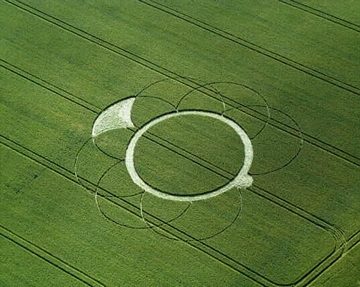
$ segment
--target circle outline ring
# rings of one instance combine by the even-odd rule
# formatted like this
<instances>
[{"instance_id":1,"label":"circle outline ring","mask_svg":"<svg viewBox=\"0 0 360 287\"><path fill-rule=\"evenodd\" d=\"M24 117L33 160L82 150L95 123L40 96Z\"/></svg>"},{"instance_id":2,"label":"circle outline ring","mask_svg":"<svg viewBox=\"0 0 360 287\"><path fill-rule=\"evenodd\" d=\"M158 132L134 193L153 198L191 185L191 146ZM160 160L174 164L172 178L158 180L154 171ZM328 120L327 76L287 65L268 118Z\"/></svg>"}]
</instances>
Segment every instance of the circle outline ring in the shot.
<instances>
[{"instance_id":1,"label":"circle outline ring","mask_svg":"<svg viewBox=\"0 0 360 287\"><path fill-rule=\"evenodd\" d=\"M136 184L145 191L157 197L168 200L190 202L208 199L219 195L233 188L238 188L243 189L251 186L253 179L248 173L252 163L253 157L253 150L250 138L248 136L244 130L234 121L224 116L213 112L193 110L188 111L172 112L154 119L141 127L131 138L126 151L125 160L125 164L131 178L135 184ZM187 115L192 115L210 117L221 121L228 125L238 134L244 145L244 162L242 167L235 177L225 185L211 192L191 195L176 195L167 193L150 186L140 177L135 168L134 159L134 153L137 142L142 136L146 132L152 127L161 122L174 117L183 116Z\"/></svg>"}]
</instances>

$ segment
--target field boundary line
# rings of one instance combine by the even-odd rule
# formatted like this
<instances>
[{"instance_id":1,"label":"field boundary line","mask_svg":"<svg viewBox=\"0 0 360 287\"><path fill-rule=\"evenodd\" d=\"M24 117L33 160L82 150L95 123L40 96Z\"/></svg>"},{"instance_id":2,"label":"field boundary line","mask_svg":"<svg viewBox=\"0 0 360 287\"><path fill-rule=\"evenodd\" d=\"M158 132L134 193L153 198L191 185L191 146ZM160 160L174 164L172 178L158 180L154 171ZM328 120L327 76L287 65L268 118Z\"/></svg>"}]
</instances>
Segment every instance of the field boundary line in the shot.
<instances>
[{"instance_id":1,"label":"field boundary line","mask_svg":"<svg viewBox=\"0 0 360 287\"><path fill-rule=\"evenodd\" d=\"M289 211L323 229L331 234L333 238L336 245L335 247L336 249L345 248L347 245L347 241L341 229L335 226L316 215L284 199L257 185L253 185L253 186L249 188L255 194L268 200L269 201L274 203Z\"/></svg>"},{"instance_id":2,"label":"field boundary line","mask_svg":"<svg viewBox=\"0 0 360 287\"><path fill-rule=\"evenodd\" d=\"M140 65L178 82L190 88L194 88L194 85L199 85L195 81L190 80L171 71L130 52L79 29L56 18L43 12L24 4L22 4L30 8L25 8L14 3L8 0L4 0L12 5L52 24L90 42L136 63ZM308 134L302 132L303 140L321 149L325 150L331 154L360 167L360 158ZM256 110L245 106L238 102L230 98L224 97L231 102L226 102L226 104L258 120L265 122L267 121L267 116ZM297 137L297 131L293 128L274 119L270 119L269 124L276 128L285 132L293 136ZM211 94L211 89L205 88L205 91L199 89L199 91L208 96L218 100L219 99Z\"/></svg>"},{"instance_id":3,"label":"field boundary line","mask_svg":"<svg viewBox=\"0 0 360 287\"><path fill-rule=\"evenodd\" d=\"M353 234L348 240L347 250L344 252L346 253L360 243L360 230L359 230Z\"/></svg>"},{"instance_id":4,"label":"field boundary line","mask_svg":"<svg viewBox=\"0 0 360 287\"><path fill-rule=\"evenodd\" d=\"M45 249L34 244L28 240L12 231L4 226L0 225L1 233L2 236L19 247L41 259L65 273L76 279L89 286L105 286L102 282L68 263L56 256L45 250Z\"/></svg>"},{"instance_id":5,"label":"field boundary line","mask_svg":"<svg viewBox=\"0 0 360 287\"><path fill-rule=\"evenodd\" d=\"M140 65L178 82L190 88L194 88L194 85L199 85L195 81L186 79L186 78L130 52L79 29L56 18L29 6L28 9L18 5L8 0L4 0L12 5L52 24L90 42L136 63ZM303 133L303 140L336 156L355 165L360 166L360 158L308 134ZM260 121L267 121L267 116L256 110L245 106L235 100L227 98L228 102L226 104ZM281 130L293 136L297 136L297 132L291 127L271 118L269 124L280 130ZM218 100L218 98L213 96L210 89L205 89L205 91L199 89L199 91L208 96ZM35 11L29 10L32 9Z\"/></svg>"},{"instance_id":6,"label":"field boundary line","mask_svg":"<svg viewBox=\"0 0 360 287\"><path fill-rule=\"evenodd\" d=\"M163 12L209 32L242 46L262 55L309 75L323 81L348 91L356 95L360 96L360 88L317 70L314 69L268 49L244 39L240 37L211 25L165 5L152 0L137 0L140 2L153 8Z\"/></svg>"},{"instance_id":7,"label":"field boundary line","mask_svg":"<svg viewBox=\"0 0 360 287\"><path fill-rule=\"evenodd\" d=\"M360 32L360 25L357 24L346 20L342 18L333 15L324 11L322 11L311 6L312 5L307 5L294 0L278 0L278 1L288 5L297 9L303 10L303 11L311 14L337 24L349 29L353 30L357 32Z\"/></svg>"},{"instance_id":8,"label":"field boundary line","mask_svg":"<svg viewBox=\"0 0 360 287\"><path fill-rule=\"evenodd\" d=\"M340 257L338 258L328 266L322 270L322 272L314 274L314 276L308 281L304 283L309 284L316 280L318 278L326 271L334 265L343 257L347 255L350 251L358 246L360 242L360 230L355 233L356 234L352 237L355 237L355 235L357 240L351 244L351 245L346 251L342 253ZM351 238L349 242L352 240ZM306 286L308 285L304 285Z\"/></svg>"}]
</instances>

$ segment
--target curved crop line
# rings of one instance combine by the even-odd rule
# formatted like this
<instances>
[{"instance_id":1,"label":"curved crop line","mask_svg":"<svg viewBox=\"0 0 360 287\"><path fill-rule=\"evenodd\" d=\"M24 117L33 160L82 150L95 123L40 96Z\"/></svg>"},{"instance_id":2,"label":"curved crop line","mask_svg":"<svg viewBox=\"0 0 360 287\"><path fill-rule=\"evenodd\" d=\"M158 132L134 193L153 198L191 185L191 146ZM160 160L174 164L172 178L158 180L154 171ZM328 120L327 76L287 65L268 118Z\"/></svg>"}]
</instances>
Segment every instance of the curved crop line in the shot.
<instances>
[{"instance_id":1,"label":"curved crop line","mask_svg":"<svg viewBox=\"0 0 360 287\"><path fill-rule=\"evenodd\" d=\"M192 93L201 89L201 88L210 87L210 90L213 89L212 92L213 92L217 95L218 95L223 106L222 112L221 114L222 116L225 112L226 108L226 104L221 93L212 85L214 83L203 83L205 84L197 85L199 86L192 89L183 95L178 102L176 106L176 109L178 112L179 108L179 107L184 99L186 98ZM197 81L199 81L200 80L195 80ZM187 80L189 80L188 78ZM196 79L192 79L194 80Z\"/></svg>"},{"instance_id":2,"label":"curved crop line","mask_svg":"<svg viewBox=\"0 0 360 287\"><path fill-rule=\"evenodd\" d=\"M95 192L97 194L99 194L100 186L101 182L105 177L110 170L121 163L125 162L123 161L125 160L119 160L119 161L113 164L109 167L105 171L101 176L96 185ZM143 191L139 191L141 192L136 192L132 194L126 195L121 195L113 194L113 193L109 196L102 195L102 197L107 198L128 198L133 197L139 195L143 193Z\"/></svg>"},{"instance_id":3,"label":"curved crop line","mask_svg":"<svg viewBox=\"0 0 360 287\"><path fill-rule=\"evenodd\" d=\"M270 111L268 114L268 119L267 117L266 121L255 135L250 138L251 140L255 140L265 129L269 124L271 118ZM247 107L251 106L255 106L253 105L246 105ZM268 107L267 108L268 110Z\"/></svg>"},{"instance_id":4,"label":"curved crop line","mask_svg":"<svg viewBox=\"0 0 360 287\"><path fill-rule=\"evenodd\" d=\"M150 87L158 83L170 80L171 79L162 79L143 88L135 97L145 97L154 98L163 101L168 104L176 110L174 111L178 111L179 106L184 99L191 93L204 87L210 87L210 91L215 91L220 97L223 104L224 109L222 114L235 108L226 109L225 103L223 99L222 94L212 85L219 84L231 84L235 85L240 86L253 92L262 99L265 104L263 107L267 109L268 118L264 125L257 134L253 138L257 136L263 131L270 119L270 109L268 104L265 98L258 92L252 88L247 86L246 85L228 81L226 82L216 82L206 83L195 88L183 95L176 106L170 102L158 96L140 95ZM118 164L125 160L123 159L112 156L99 147L93 138L94 146L102 153L114 159L118 160L118 162L109 167L101 176L96 186L95 195L95 200L98 208L101 214L106 218L120 225L124 226L124 224L117 222L113 219L108 216L101 208L99 204L98 197L99 186L102 180L111 169ZM144 192L140 192L127 196L129 197L138 195L142 194L140 201L140 210L141 216L144 220L144 216L142 208ZM77 172L77 161L78 161L80 152L89 141L88 139L81 148L77 154L75 168L76 172L76 176L78 179ZM285 165L275 170L265 172L268 173L273 172L280 169L284 167L291 162L299 155L300 149L299 149L298 153ZM179 216L172 219L166 223L160 225L167 224L173 221L177 218L181 217L190 206L190 204ZM295 121L291 117L284 113L286 115L299 127ZM141 127L144 127L155 119L152 119L147 123ZM114 197L123 198L120 196L112 196ZM158 226L153 226L152 228L160 227ZM193 202L190 199L189 202ZM155 117L156 119L160 117Z\"/></svg>"},{"instance_id":5,"label":"curved crop line","mask_svg":"<svg viewBox=\"0 0 360 287\"><path fill-rule=\"evenodd\" d=\"M173 109L173 111L177 111L176 106L169 101L157 96L148 95L144 95L138 94L135 97L135 103L137 98L151 98L159 100L164 102L170 105ZM141 128L141 124L140 126L135 123L134 124L136 128L137 129ZM152 120L151 118L150 121Z\"/></svg>"},{"instance_id":6,"label":"curved crop line","mask_svg":"<svg viewBox=\"0 0 360 287\"><path fill-rule=\"evenodd\" d=\"M271 119L270 110L269 106L261 105L244 105L242 106L249 107L266 107L266 108L268 111L268 116L266 120L260 129L256 132L254 136L250 137L251 140L255 140L265 129L268 125ZM237 109L237 108L233 107L235 108L228 109L230 110Z\"/></svg>"},{"instance_id":7,"label":"curved crop line","mask_svg":"<svg viewBox=\"0 0 360 287\"><path fill-rule=\"evenodd\" d=\"M101 215L106 219L120 226L129 228L134 229L145 229L148 227L140 226L134 226L127 224L117 221L108 215L106 213L101 207L101 206L98 199L99 196L106 199L110 198L110 197L102 195L98 193L100 184L106 173L119 163L120 162L117 162L109 167L102 175L99 179L96 185L95 194L95 203ZM115 196L110 196L113 198L122 198L117 196L113 195ZM111 203L113 203L114 204L115 203L111 201Z\"/></svg>"},{"instance_id":8,"label":"curved crop line","mask_svg":"<svg viewBox=\"0 0 360 287\"><path fill-rule=\"evenodd\" d=\"M330 226L328 229L332 234L336 242L336 246L337 250L340 250L341 248L341 256L347 251L348 245L347 246L348 241L347 241L345 233L340 227L334 226Z\"/></svg>"},{"instance_id":9,"label":"curved crop line","mask_svg":"<svg viewBox=\"0 0 360 287\"><path fill-rule=\"evenodd\" d=\"M169 101L157 96L147 95L138 95L134 97L137 98L152 98L160 100L170 105L174 108L174 111L176 111L176 106L172 103Z\"/></svg>"},{"instance_id":10,"label":"curved crop line","mask_svg":"<svg viewBox=\"0 0 360 287\"><path fill-rule=\"evenodd\" d=\"M135 98L140 97L146 97L158 99L165 102L171 106L177 111L181 103L190 93L203 87L211 87L210 91L211 90L215 91L219 95L221 100L223 104L223 109L222 116L226 109L225 103L220 92L215 88L211 84L207 83L203 85L199 85L198 87L193 89L187 93L181 98L176 106L170 102L162 98L155 96L141 95L145 90L154 85L160 82L166 81L170 79L164 79L159 81L158 81L149 85L144 88L138 93L136 94ZM112 168L124 160L113 156L108 153L98 146L93 138L93 143L96 148L102 153L106 155L119 161L108 168L102 175L98 181L95 192L95 199L97 207L100 212L105 218L117 223L117 224L130 227L130 226L122 224L111 218L102 210L99 204L98 198L99 186L102 180L105 176ZM142 208L143 202L144 193L140 192L129 196L133 196L142 194L140 201L140 209L141 217L145 220ZM180 214L174 218L166 222L161 224L161 225L170 223L183 215L187 211L191 204L191 201L186 209ZM230 224L231 226L235 221L240 211L239 211L236 217ZM153 229L160 226L152 226ZM210 237L216 236L217 233ZM219 82L213 82L216 83L221 83ZM228 228L227 226L224 230ZM119 198L122 196L118 196ZM85 145L88 141L84 145Z\"/></svg>"},{"instance_id":11,"label":"curved crop line","mask_svg":"<svg viewBox=\"0 0 360 287\"><path fill-rule=\"evenodd\" d=\"M233 225L239 217L243 209L243 202L242 198L241 189L237 189L239 193L239 207L236 214L229 224L217 231L210 235L198 238L190 237L192 238L187 240L185 239L180 239L177 237L173 236L173 237L169 236L164 233L157 230L158 225L157 227L149 223L143 215L142 213L142 216L143 221L151 228L151 230L160 235L166 238L174 241L191 242L201 242L215 237L223 233ZM185 211L183 215L182 213L177 219L184 215ZM197 203L190 202L190 204L195 204ZM168 225L172 228L174 226ZM144 193L142 197L144 197Z\"/></svg>"},{"instance_id":12,"label":"curved crop line","mask_svg":"<svg viewBox=\"0 0 360 287\"><path fill-rule=\"evenodd\" d=\"M159 224L150 224L146 219L144 215L143 202L145 195L147 192L144 191L141 196L140 201L139 208L140 206L140 215L143 221L148 227L148 228L153 230L155 229L163 226L166 225L170 226L169 223L173 222L182 217L189 209L192 205L192 202L188 202L187 205L179 214L167 221L161 220L163 221Z\"/></svg>"},{"instance_id":13,"label":"curved crop line","mask_svg":"<svg viewBox=\"0 0 360 287\"><path fill-rule=\"evenodd\" d=\"M110 158L115 159L113 160L121 161L125 159L123 158L117 157L113 155L110 154L101 148L96 142L94 136L92 139L93 144L98 151L103 154Z\"/></svg>"},{"instance_id":14,"label":"curved crop line","mask_svg":"<svg viewBox=\"0 0 360 287\"><path fill-rule=\"evenodd\" d=\"M212 86L211 85L211 83L207 83L201 80L189 77L179 76L175 76L177 77L169 77L162 79L156 81L146 86L139 91L135 96L136 97L140 97L143 92L147 90L151 87L162 82L170 81L170 80L179 82L179 80L186 80L191 81L195 84L197 84L197 87L191 87L191 89L184 95L180 99L176 106L174 105L170 102L163 99L159 97L153 96L148 96L151 97L157 98L166 102L173 106L176 111L178 111L179 106L183 99L184 98L189 94L204 87L209 87L210 85L211 89L210 90L215 93L219 95L222 103L223 105L223 110L227 109L226 108L225 103L221 95L217 89ZM203 84L199 84L196 82L203 82ZM210 97L209 95L205 94L206 95Z\"/></svg>"},{"instance_id":15,"label":"curved crop line","mask_svg":"<svg viewBox=\"0 0 360 287\"><path fill-rule=\"evenodd\" d=\"M290 165L299 155L303 147L304 140L303 139L302 130L299 124L288 114L279 109L275 108L269 108L283 114L284 115L290 119L295 125L298 131L298 136L300 140L299 143L298 148L296 152L286 163L281 166L274 169L262 172L253 173L249 173L253 176L256 176L269 174L280 170Z\"/></svg>"},{"instance_id":16,"label":"curved crop line","mask_svg":"<svg viewBox=\"0 0 360 287\"><path fill-rule=\"evenodd\" d=\"M80 154L84 148L92 138L91 137L85 141L80 148L77 153L75 157L74 166L74 174L77 182L83 187L87 190L91 192L95 192L95 190L91 189L91 188L84 185L80 178L78 170L78 165Z\"/></svg>"},{"instance_id":17,"label":"curved crop line","mask_svg":"<svg viewBox=\"0 0 360 287\"><path fill-rule=\"evenodd\" d=\"M247 85L229 81L224 81L226 82L221 82L221 83L237 85L249 90L256 94L257 96L261 98L261 99L264 103L264 105L249 105L241 104L241 103L238 105L230 108L225 111L226 112L236 109L237 111L241 106L246 107L265 107L266 109L266 113L267 117L261 129L252 137L251 136L251 140L255 139L258 135L262 133L263 130L267 127L269 123L271 118L270 107L265 97L256 90L248 86Z\"/></svg>"},{"instance_id":18,"label":"curved crop line","mask_svg":"<svg viewBox=\"0 0 360 287\"><path fill-rule=\"evenodd\" d=\"M123 196L119 195L109 195L111 196L102 195L99 193L100 187L101 182L109 171L113 168L119 164L123 162L123 160L121 160L111 165L102 175L99 179L96 185L95 194L95 202L97 207L99 211L105 218L106 219L121 226L136 229L148 229L148 227L144 226L140 227L134 226L127 224L122 223L116 220L110 216L106 214L106 212L102 209L100 204L98 200L98 196L102 196L101 197L106 199L111 198L117 198L119 199L133 197L140 195L141 195L140 204L140 210L141 216L143 219L142 201L145 191L142 191L138 192L128 195ZM173 221L182 216L189 208L191 204L190 202L185 209L178 215L168 221L163 221L159 224L152 227L160 227L163 225L168 224Z\"/></svg>"},{"instance_id":19,"label":"curved crop line","mask_svg":"<svg viewBox=\"0 0 360 287\"><path fill-rule=\"evenodd\" d=\"M134 95L136 97L143 93L144 91L157 84L165 81L174 80L176 81L176 78L180 78L182 77L178 77L170 78L172 77L167 77L162 79L161 79L151 83L142 88L138 93Z\"/></svg>"}]
</instances>

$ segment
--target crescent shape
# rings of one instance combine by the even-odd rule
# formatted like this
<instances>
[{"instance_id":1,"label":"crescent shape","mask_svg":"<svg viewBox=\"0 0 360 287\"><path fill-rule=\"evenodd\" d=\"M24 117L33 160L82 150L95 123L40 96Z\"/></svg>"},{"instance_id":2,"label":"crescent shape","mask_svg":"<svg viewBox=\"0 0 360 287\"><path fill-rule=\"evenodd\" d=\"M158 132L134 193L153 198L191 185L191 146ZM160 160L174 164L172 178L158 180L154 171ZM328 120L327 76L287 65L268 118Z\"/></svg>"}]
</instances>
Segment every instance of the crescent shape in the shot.
<instances>
[{"instance_id":1,"label":"crescent shape","mask_svg":"<svg viewBox=\"0 0 360 287\"><path fill-rule=\"evenodd\" d=\"M96 119L93 125L92 132L92 138L99 136L101 134L110 130L119 129L131 128L135 127L131 119L131 113L133 104L136 98L135 97L131 97L124 100L122 100L110 106L103 111L101 113Z\"/></svg>"}]
</instances>

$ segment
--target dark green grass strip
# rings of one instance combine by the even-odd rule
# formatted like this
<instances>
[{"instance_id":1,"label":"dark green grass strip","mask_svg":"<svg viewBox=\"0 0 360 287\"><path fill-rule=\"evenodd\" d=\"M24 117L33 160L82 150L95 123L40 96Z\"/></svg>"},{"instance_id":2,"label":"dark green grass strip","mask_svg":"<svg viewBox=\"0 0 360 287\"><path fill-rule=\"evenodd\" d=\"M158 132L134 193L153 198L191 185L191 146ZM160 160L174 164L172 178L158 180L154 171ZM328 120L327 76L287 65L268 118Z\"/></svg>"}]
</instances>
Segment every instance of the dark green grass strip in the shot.
<instances>
[{"instance_id":1,"label":"dark green grass strip","mask_svg":"<svg viewBox=\"0 0 360 287\"><path fill-rule=\"evenodd\" d=\"M357 32L360 32L360 25L351 22L320 10L314 8L308 5L299 2L294 0L278 0L278 1L283 3L311 14L321 18L332 22L342 26L349 29L353 30ZM348 8L351 9L351 7Z\"/></svg>"},{"instance_id":2,"label":"dark green grass strip","mask_svg":"<svg viewBox=\"0 0 360 287\"><path fill-rule=\"evenodd\" d=\"M1 225L0 226L0 233L3 237L12 242L23 249L48 263L59 269L83 283L88 286L105 286L102 282L71 265L47 251L43 248L36 245L32 243L23 237L13 232L9 229Z\"/></svg>"},{"instance_id":3,"label":"dark green grass strip","mask_svg":"<svg viewBox=\"0 0 360 287\"><path fill-rule=\"evenodd\" d=\"M18 1L16 3L6 0L6 2L15 6L58 27L67 31L104 48L109 51L126 58L167 77L173 79L182 84L191 88L195 88L200 85L193 80L185 78L168 69L162 67L137 55L111 43L103 40L91 34L81 30L63 21ZM306 133L303 133L303 140L334 155L355 165L360 166L360 158L353 155L341 149L323 141ZM238 110L258 120L265 122L267 121L267 115L224 96L226 103L229 107L234 107ZM271 119L269 124L293 136L298 137L298 131L292 127L274 119ZM28 73L23 74L19 68L3 60L2 60L4 68L16 73L25 78L30 77L30 80L36 82L37 77ZM215 99L219 99L212 92L210 89L199 90L199 91ZM45 81L41 80L40 83L41 86L47 85ZM61 90L57 90L56 93L61 95ZM70 93L64 92L73 99ZM83 105L84 100L81 100Z\"/></svg>"},{"instance_id":4,"label":"dark green grass strip","mask_svg":"<svg viewBox=\"0 0 360 287\"><path fill-rule=\"evenodd\" d=\"M307 66L267 49L260 46L242 38L230 33L204 22L194 18L190 16L165 5L149 0L138 0L141 2L153 8L175 17L186 22L190 24L198 27L214 34L251 50L262 55L270 58L280 63L288 66L309 75L333 85L348 91L356 95L360 96L360 88L352 85Z\"/></svg>"}]
</instances>

